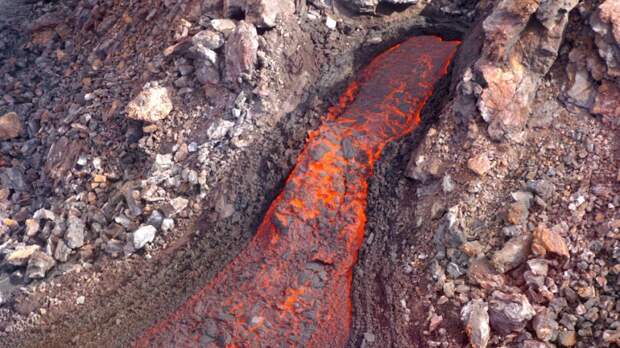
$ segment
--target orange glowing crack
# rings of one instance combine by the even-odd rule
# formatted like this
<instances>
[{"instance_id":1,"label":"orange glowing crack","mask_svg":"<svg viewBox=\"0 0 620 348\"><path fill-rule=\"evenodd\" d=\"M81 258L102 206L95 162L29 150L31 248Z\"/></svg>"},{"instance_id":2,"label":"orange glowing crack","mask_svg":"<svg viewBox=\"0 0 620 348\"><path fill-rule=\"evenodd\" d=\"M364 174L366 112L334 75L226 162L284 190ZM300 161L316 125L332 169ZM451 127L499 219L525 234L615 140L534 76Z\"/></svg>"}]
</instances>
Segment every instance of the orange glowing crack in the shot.
<instances>
[{"instance_id":1,"label":"orange glowing crack","mask_svg":"<svg viewBox=\"0 0 620 348\"><path fill-rule=\"evenodd\" d=\"M310 132L307 143L279 196L272 203L254 237L242 252L214 278L169 316L146 331L136 342L137 347L343 347L348 339L352 315L350 295L353 268L364 236L368 185L374 164L386 144L413 131L420 122L420 113L438 80L444 76L459 43L442 41L439 37L422 36L411 38L379 55L360 72L358 81L351 84L341 96L337 105L329 109L323 123L317 130Z\"/></svg>"}]
</instances>

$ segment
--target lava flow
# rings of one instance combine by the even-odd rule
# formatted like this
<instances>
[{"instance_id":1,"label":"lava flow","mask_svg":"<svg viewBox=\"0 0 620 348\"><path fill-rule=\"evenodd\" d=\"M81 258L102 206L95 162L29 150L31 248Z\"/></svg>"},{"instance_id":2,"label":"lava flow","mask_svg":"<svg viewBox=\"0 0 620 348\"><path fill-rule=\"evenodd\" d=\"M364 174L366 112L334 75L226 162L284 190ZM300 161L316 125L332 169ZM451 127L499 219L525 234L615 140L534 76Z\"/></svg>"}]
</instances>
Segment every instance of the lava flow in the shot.
<instances>
[{"instance_id":1,"label":"lava flow","mask_svg":"<svg viewBox=\"0 0 620 348\"><path fill-rule=\"evenodd\" d=\"M136 347L159 346L270 347L343 347L348 339L352 314L350 295L353 268L364 236L368 178L372 175L373 165L386 144L413 131L420 122L420 113L438 80L443 77L459 43L446 41L434 36L412 37L381 54L361 71L361 77L348 88L337 107L331 109L322 125L310 134L307 144L280 194L271 205L255 236L244 250L214 278L169 317L148 330L136 343Z\"/></svg>"}]
</instances>

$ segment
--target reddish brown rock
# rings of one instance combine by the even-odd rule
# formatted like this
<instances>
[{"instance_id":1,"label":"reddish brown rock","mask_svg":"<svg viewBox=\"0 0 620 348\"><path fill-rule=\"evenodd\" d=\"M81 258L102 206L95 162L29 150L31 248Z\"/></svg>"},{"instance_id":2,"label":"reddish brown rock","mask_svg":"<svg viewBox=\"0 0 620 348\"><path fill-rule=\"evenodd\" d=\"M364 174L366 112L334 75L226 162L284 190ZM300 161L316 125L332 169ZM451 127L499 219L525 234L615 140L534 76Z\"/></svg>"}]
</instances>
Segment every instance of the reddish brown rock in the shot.
<instances>
[{"instance_id":1,"label":"reddish brown rock","mask_svg":"<svg viewBox=\"0 0 620 348\"><path fill-rule=\"evenodd\" d=\"M610 81L604 80L597 90L598 93L595 98L594 103L591 109L592 113L603 115L609 117L620 117L620 87L616 84Z\"/></svg>"},{"instance_id":2,"label":"reddish brown rock","mask_svg":"<svg viewBox=\"0 0 620 348\"><path fill-rule=\"evenodd\" d=\"M489 262L486 258L480 258L474 260L470 262L467 275L469 282L476 284L485 289L491 289L503 286L505 282L504 276L496 271Z\"/></svg>"},{"instance_id":3,"label":"reddish brown rock","mask_svg":"<svg viewBox=\"0 0 620 348\"><path fill-rule=\"evenodd\" d=\"M486 174L491 168L491 162L488 157L486 153L482 153L469 159L467 163L468 168L478 175L482 176Z\"/></svg>"},{"instance_id":4,"label":"reddish brown rock","mask_svg":"<svg viewBox=\"0 0 620 348\"><path fill-rule=\"evenodd\" d=\"M516 236L505 243L504 246L493 255L491 262L495 269L502 273L504 273L515 268L524 262L529 254L532 242L532 236L528 234Z\"/></svg>"},{"instance_id":5,"label":"reddish brown rock","mask_svg":"<svg viewBox=\"0 0 620 348\"><path fill-rule=\"evenodd\" d=\"M227 42L225 52L226 80L235 84L242 75L251 75L254 71L255 65L257 61L258 41L258 35L255 27L251 24L245 21L241 21Z\"/></svg>"},{"instance_id":6,"label":"reddish brown rock","mask_svg":"<svg viewBox=\"0 0 620 348\"><path fill-rule=\"evenodd\" d=\"M539 226L533 233L532 251L540 255L544 255L548 252L553 253L560 256L566 257L570 257L570 254L564 238L556 232L547 228L543 226Z\"/></svg>"}]
</instances>

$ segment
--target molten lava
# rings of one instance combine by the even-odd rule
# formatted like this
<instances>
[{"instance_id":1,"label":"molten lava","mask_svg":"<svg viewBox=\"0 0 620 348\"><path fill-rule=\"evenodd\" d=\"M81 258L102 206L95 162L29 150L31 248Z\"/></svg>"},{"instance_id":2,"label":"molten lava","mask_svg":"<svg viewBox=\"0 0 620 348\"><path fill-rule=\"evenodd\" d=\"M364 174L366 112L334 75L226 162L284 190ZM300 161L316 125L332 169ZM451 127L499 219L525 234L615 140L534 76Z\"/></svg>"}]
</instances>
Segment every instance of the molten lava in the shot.
<instances>
[{"instance_id":1,"label":"molten lava","mask_svg":"<svg viewBox=\"0 0 620 348\"><path fill-rule=\"evenodd\" d=\"M459 42L446 42L437 37L423 36L410 38L376 57L361 73L361 78L350 86L341 98L339 105L331 109L320 128L310 133L308 141L282 191L272 204L256 234L247 247L209 283L166 319L148 330L137 342L137 347L158 346L269 347L342 347L348 339L352 313L350 298L352 272L364 235L368 179L372 174L373 166L386 144L413 131L420 122L420 114L437 81L447 73L447 69Z\"/></svg>"}]
</instances>

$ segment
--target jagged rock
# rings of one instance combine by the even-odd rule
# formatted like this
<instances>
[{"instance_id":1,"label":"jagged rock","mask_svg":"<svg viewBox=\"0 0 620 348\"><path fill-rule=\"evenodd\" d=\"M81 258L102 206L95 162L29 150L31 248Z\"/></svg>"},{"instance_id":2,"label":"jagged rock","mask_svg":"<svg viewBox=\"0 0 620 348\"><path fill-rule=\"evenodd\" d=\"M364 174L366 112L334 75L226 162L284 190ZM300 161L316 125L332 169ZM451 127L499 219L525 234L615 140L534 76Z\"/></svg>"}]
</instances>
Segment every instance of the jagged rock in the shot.
<instances>
[{"instance_id":1,"label":"jagged rock","mask_svg":"<svg viewBox=\"0 0 620 348\"><path fill-rule=\"evenodd\" d=\"M618 117L620 114L620 89L619 85L605 79L598 88L591 111L594 113L609 117Z\"/></svg>"},{"instance_id":2,"label":"jagged rock","mask_svg":"<svg viewBox=\"0 0 620 348\"><path fill-rule=\"evenodd\" d=\"M231 35L226 45L225 52L226 80L230 82L237 83L239 78L243 75L251 75L254 71L257 60L258 42L258 35L255 27L251 24L242 20Z\"/></svg>"},{"instance_id":3,"label":"jagged rock","mask_svg":"<svg viewBox=\"0 0 620 348\"><path fill-rule=\"evenodd\" d=\"M143 248L146 244L151 242L154 240L156 232L156 228L150 225L145 225L136 230L133 234L132 240L133 246L136 250Z\"/></svg>"},{"instance_id":4,"label":"jagged rock","mask_svg":"<svg viewBox=\"0 0 620 348\"><path fill-rule=\"evenodd\" d=\"M488 157L486 153L482 153L473 157L468 160L467 164L468 168L478 175L482 176L486 174L491 168L491 162Z\"/></svg>"},{"instance_id":5,"label":"jagged rock","mask_svg":"<svg viewBox=\"0 0 620 348\"><path fill-rule=\"evenodd\" d=\"M26 275L31 279L44 278L46 274L56 263L54 259L50 256L40 251L35 251L29 260L28 265L26 271Z\"/></svg>"},{"instance_id":6,"label":"jagged rock","mask_svg":"<svg viewBox=\"0 0 620 348\"><path fill-rule=\"evenodd\" d=\"M456 205L448 209L447 213L444 216L443 220L434 236L434 240L438 247L442 248L447 247L458 247L467 241L467 237L463 220L462 213L458 205Z\"/></svg>"},{"instance_id":7,"label":"jagged rock","mask_svg":"<svg viewBox=\"0 0 620 348\"><path fill-rule=\"evenodd\" d=\"M616 0L606 0L600 4L590 20L591 27L595 33L595 42L598 48L599 55L605 62L607 66L607 73L613 77L620 77L620 3Z\"/></svg>"},{"instance_id":8,"label":"jagged rock","mask_svg":"<svg viewBox=\"0 0 620 348\"><path fill-rule=\"evenodd\" d=\"M18 116L15 112L9 112L0 117L0 141L4 141L12 139L20 136L23 131L23 128L20 120Z\"/></svg>"},{"instance_id":9,"label":"jagged rock","mask_svg":"<svg viewBox=\"0 0 620 348\"><path fill-rule=\"evenodd\" d=\"M127 106L126 109L127 116L132 119L148 122L156 122L165 119L173 108L170 92L166 87L148 87L140 92Z\"/></svg>"},{"instance_id":10,"label":"jagged rock","mask_svg":"<svg viewBox=\"0 0 620 348\"><path fill-rule=\"evenodd\" d=\"M568 20L568 14L579 0L570 0L557 2L536 0L519 1L509 0L502 0L497 3L492 12L483 23L485 40L481 57L475 65L476 76L475 80L479 81L479 92L474 95L478 109L483 119L489 123L488 131L491 138L498 140L505 138L518 140L529 116L531 104L541 79L546 74L557 57L564 29Z\"/></svg>"},{"instance_id":11,"label":"jagged rock","mask_svg":"<svg viewBox=\"0 0 620 348\"><path fill-rule=\"evenodd\" d=\"M26 234L28 237L32 237L36 235L39 231L40 226L39 222L35 219L27 219L25 223L26 227Z\"/></svg>"},{"instance_id":12,"label":"jagged rock","mask_svg":"<svg viewBox=\"0 0 620 348\"><path fill-rule=\"evenodd\" d=\"M82 151L83 145L82 141L76 140L77 141L70 140L65 135L59 139L50 147L45 164L45 169L50 176L57 179L63 178L67 171L73 168L79 156Z\"/></svg>"},{"instance_id":13,"label":"jagged rock","mask_svg":"<svg viewBox=\"0 0 620 348\"><path fill-rule=\"evenodd\" d=\"M571 103L584 108L590 108L593 106L595 93L594 82L589 73L584 67L571 64L567 67L569 80L568 84L568 88L566 91L567 100Z\"/></svg>"},{"instance_id":14,"label":"jagged rock","mask_svg":"<svg viewBox=\"0 0 620 348\"><path fill-rule=\"evenodd\" d=\"M33 254L41 248L37 245L31 245L27 246L22 246L17 248L6 257L5 260L8 264L15 266L21 266L25 265Z\"/></svg>"},{"instance_id":15,"label":"jagged rock","mask_svg":"<svg viewBox=\"0 0 620 348\"><path fill-rule=\"evenodd\" d=\"M576 332L571 330L572 331L563 331L559 333L558 338L558 343L563 347L572 347L576 345L577 341L577 337Z\"/></svg>"},{"instance_id":16,"label":"jagged rock","mask_svg":"<svg viewBox=\"0 0 620 348\"><path fill-rule=\"evenodd\" d=\"M409 161L405 172L405 176L423 182L436 178L440 176L441 168L441 161L436 158L429 158L423 154L419 154L421 155L412 156Z\"/></svg>"},{"instance_id":17,"label":"jagged rock","mask_svg":"<svg viewBox=\"0 0 620 348\"><path fill-rule=\"evenodd\" d=\"M28 188L25 180L24 175L21 169L16 167L11 167L9 168L0 169L0 183L3 187L17 191L24 191Z\"/></svg>"},{"instance_id":18,"label":"jagged rock","mask_svg":"<svg viewBox=\"0 0 620 348\"><path fill-rule=\"evenodd\" d=\"M208 49L213 50L219 49L224 44L224 40L221 33L217 32L213 30L204 30L195 34L192 38L192 43L195 45L200 45Z\"/></svg>"},{"instance_id":19,"label":"jagged rock","mask_svg":"<svg viewBox=\"0 0 620 348\"><path fill-rule=\"evenodd\" d=\"M544 199L548 199L552 197L556 190L556 186L550 181L545 179L541 179L539 180L535 180L528 182L528 188L538 195Z\"/></svg>"},{"instance_id":20,"label":"jagged rock","mask_svg":"<svg viewBox=\"0 0 620 348\"><path fill-rule=\"evenodd\" d=\"M277 17L283 14L293 14L295 7L293 0L247 0L246 5L246 20L260 28L271 28L275 26Z\"/></svg>"},{"instance_id":21,"label":"jagged rock","mask_svg":"<svg viewBox=\"0 0 620 348\"><path fill-rule=\"evenodd\" d=\"M559 325L555 319L555 314L548 309L545 308L538 313L534 318L532 322L532 327L533 327L538 338L539 339L546 342L553 341L557 338L558 335Z\"/></svg>"},{"instance_id":22,"label":"jagged rock","mask_svg":"<svg viewBox=\"0 0 620 348\"><path fill-rule=\"evenodd\" d=\"M43 219L51 221L55 221L56 219L56 215L51 211L43 208L38 210L33 214L33 218L37 220L41 220Z\"/></svg>"},{"instance_id":23,"label":"jagged rock","mask_svg":"<svg viewBox=\"0 0 620 348\"><path fill-rule=\"evenodd\" d=\"M221 33L226 37L227 37L232 33L233 33L236 27L236 26L235 22L229 19L213 19L210 23L212 28L217 31Z\"/></svg>"},{"instance_id":24,"label":"jagged rock","mask_svg":"<svg viewBox=\"0 0 620 348\"><path fill-rule=\"evenodd\" d=\"M67 225L67 229L65 233L64 238L67 246L72 249L80 248L84 245L85 233L85 224L80 218L73 215L69 215L66 221Z\"/></svg>"},{"instance_id":25,"label":"jagged rock","mask_svg":"<svg viewBox=\"0 0 620 348\"><path fill-rule=\"evenodd\" d=\"M493 329L499 333L505 335L511 332L520 332L534 316L536 314L534 310L526 296L517 292L518 290L514 288L515 293L509 293L497 290L492 293L489 302L489 312L490 324Z\"/></svg>"},{"instance_id":26,"label":"jagged rock","mask_svg":"<svg viewBox=\"0 0 620 348\"><path fill-rule=\"evenodd\" d=\"M487 347L490 337L490 331L488 309L488 305L484 301L477 299L471 301L461 309L461 318L465 325L466 332L469 338L470 344L475 348L482 348Z\"/></svg>"},{"instance_id":27,"label":"jagged rock","mask_svg":"<svg viewBox=\"0 0 620 348\"><path fill-rule=\"evenodd\" d=\"M532 241L532 236L529 234L523 234L512 238L499 250L493 255L491 262L492 264L499 272L504 273L522 264L527 258L530 252Z\"/></svg>"},{"instance_id":28,"label":"jagged rock","mask_svg":"<svg viewBox=\"0 0 620 348\"><path fill-rule=\"evenodd\" d=\"M480 258L474 260L470 262L468 270L467 275L469 282L475 284L479 285L482 289L491 289L503 286L505 282L503 274L497 272L492 266L486 258Z\"/></svg>"},{"instance_id":29,"label":"jagged rock","mask_svg":"<svg viewBox=\"0 0 620 348\"><path fill-rule=\"evenodd\" d=\"M518 201L509 205L507 212L506 217L507 222L514 225L526 224L529 214L528 204L523 201Z\"/></svg>"},{"instance_id":30,"label":"jagged rock","mask_svg":"<svg viewBox=\"0 0 620 348\"><path fill-rule=\"evenodd\" d=\"M71 252L71 248L68 247L63 240L59 240L56 246L54 253L54 258L60 262L66 262L68 259Z\"/></svg>"},{"instance_id":31,"label":"jagged rock","mask_svg":"<svg viewBox=\"0 0 620 348\"><path fill-rule=\"evenodd\" d=\"M567 257L571 257L567 246L562 236L558 233L543 226L538 226L533 233L532 250L537 254L543 256L548 252L553 253L560 256Z\"/></svg>"}]
</instances>

